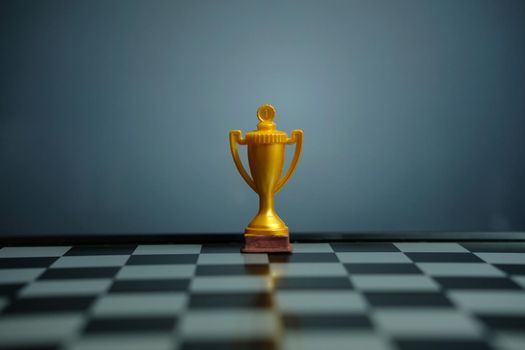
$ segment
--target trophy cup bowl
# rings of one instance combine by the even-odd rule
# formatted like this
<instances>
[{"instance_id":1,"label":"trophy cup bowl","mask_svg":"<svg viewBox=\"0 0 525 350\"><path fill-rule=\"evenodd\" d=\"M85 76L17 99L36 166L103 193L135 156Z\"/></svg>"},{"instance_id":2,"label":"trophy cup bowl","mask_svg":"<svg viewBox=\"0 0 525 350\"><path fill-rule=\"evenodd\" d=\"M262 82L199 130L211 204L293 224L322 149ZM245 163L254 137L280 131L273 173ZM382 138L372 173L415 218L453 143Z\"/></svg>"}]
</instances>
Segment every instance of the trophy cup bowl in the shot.
<instances>
[{"instance_id":1,"label":"trophy cup bowl","mask_svg":"<svg viewBox=\"0 0 525 350\"><path fill-rule=\"evenodd\" d=\"M277 130L274 122L275 110L273 106L265 104L259 107L257 114L260 121L257 126L257 130L247 132L244 139L240 130L230 130L230 148L234 162L240 174L246 182L259 196L259 210L257 214L250 222L244 232L245 244L241 252L284 252L288 253L292 251L292 247L289 241L289 229L277 214L274 208L274 196L286 183L294 172L300 157L302 146L303 134L302 130L293 130L290 139L285 132ZM285 157L285 145L296 144L294 156L284 177L281 178ZM238 154L237 144L247 145L249 167L251 177L244 168Z\"/></svg>"},{"instance_id":2,"label":"trophy cup bowl","mask_svg":"<svg viewBox=\"0 0 525 350\"><path fill-rule=\"evenodd\" d=\"M248 158L250 170L259 198L259 211L246 228L245 233L250 234L272 234L276 235L283 234L288 234L288 228L274 210L274 190L281 176L282 169L284 164L285 150L284 144L274 143L276 144L248 144Z\"/></svg>"}]
</instances>

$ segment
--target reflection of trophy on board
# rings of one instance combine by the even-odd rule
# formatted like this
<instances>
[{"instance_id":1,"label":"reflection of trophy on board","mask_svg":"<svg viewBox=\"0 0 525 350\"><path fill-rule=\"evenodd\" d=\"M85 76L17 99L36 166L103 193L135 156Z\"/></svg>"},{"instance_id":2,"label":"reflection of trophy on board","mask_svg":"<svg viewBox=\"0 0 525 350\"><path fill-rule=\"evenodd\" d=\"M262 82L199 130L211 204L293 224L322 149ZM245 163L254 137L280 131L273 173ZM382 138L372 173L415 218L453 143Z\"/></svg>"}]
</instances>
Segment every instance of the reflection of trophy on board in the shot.
<instances>
[{"instance_id":1,"label":"reflection of trophy on board","mask_svg":"<svg viewBox=\"0 0 525 350\"><path fill-rule=\"evenodd\" d=\"M266 104L259 107L257 111L257 116L260 121L257 125L257 130L247 132L244 139L240 130L230 130L230 147L234 162L240 174L247 183L259 196L259 211L245 229L245 244L241 251L245 252L291 252L292 248L289 242L288 228L274 210L274 194L284 186L294 172L300 157L302 147L303 135L302 130L293 130L290 139L285 132L277 130L273 121L276 112L273 106ZM285 175L281 179L281 174L285 157L285 148L286 144L296 144L295 154ZM251 177L244 168L238 154L237 144L248 146L248 158Z\"/></svg>"}]
</instances>

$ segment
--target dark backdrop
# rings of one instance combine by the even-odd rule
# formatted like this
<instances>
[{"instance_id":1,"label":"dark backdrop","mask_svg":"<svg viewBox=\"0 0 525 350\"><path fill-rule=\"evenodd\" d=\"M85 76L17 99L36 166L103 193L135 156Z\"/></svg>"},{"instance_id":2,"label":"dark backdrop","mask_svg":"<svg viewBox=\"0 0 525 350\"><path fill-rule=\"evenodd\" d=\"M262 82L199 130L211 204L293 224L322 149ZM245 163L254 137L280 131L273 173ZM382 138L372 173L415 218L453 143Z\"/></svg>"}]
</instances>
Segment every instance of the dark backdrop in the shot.
<instances>
[{"instance_id":1,"label":"dark backdrop","mask_svg":"<svg viewBox=\"0 0 525 350\"><path fill-rule=\"evenodd\" d=\"M305 137L304 153L295 176L277 197L278 211L293 231L490 230L525 230L525 2L504 0L398 1L64 1L0 1L0 234L158 232L240 232L257 209L256 197L236 172L229 153L227 135L230 129L252 130L256 125L255 110L262 103L274 103L278 112L276 120L281 130L304 129Z\"/></svg>"}]
</instances>

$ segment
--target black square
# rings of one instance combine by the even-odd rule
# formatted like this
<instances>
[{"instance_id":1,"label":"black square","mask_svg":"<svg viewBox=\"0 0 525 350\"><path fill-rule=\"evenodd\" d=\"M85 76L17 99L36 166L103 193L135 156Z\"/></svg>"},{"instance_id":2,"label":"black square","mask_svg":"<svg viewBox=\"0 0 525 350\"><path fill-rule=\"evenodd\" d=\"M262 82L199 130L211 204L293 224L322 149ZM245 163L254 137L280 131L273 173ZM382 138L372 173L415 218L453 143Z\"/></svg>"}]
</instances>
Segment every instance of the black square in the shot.
<instances>
[{"instance_id":1,"label":"black square","mask_svg":"<svg viewBox=\"0 0 525 350\"><path fill-rule=\"evenodd\" d=\"M284 326L287 330L340 330L363 329L372 330L373 328L371 321L367 315L359 314L284 314L282 318Z\"/></svg>"},{"instance_id":2,"label":"black square","mask_svg":"<svg viewBox=\"0 0 525 350\"><path fill-rule=\"evenodd\" d=\"M417 262L485 262L479 258L471 253L418 253L405 253L412 261Z\"/></svg>"},{"instance_id":3,"label":"black square","mask_svg":"<svg viewBox=\"0 0 525 350\"><path fill-rule=\"evenodd\" d=\"M158 254L154 255L131 255L125 265L159 265L182 264L193 264L197 263L198 258L199 254Z\"/></svg>"},{"instance_id":4,"label":"black square","mask_svg":"<svg viewBox=\"0 0 525 350\"><path fill-rule=\"evenodd\" d=\"M43 268L48 267L55 262L59 258L55 257L34 257L30 258L0 258L0 268Z\"/></svg>"},{"instance_id":5,"label":"black square","mask_svg":"<svg viewBox=\"0 0 525 350\"><path fill-rule=\"evenodd\" d=\"M285 263L289 262L291 263L314 262L322 263L327 262L339 262L337 256L333 253L295 253L293 254L269 254L268 256L270 263Z\"/></svg>"},{"instance_id":6,"label":"black square","mask_svg":"<svg viewBox=\"0 0 525 350\"><path fill-rule=\"evenodd\" d=\"M438 340L434 339L406 339L402 340L398 339L396 342L398 346L399 350L471 350L491 350L492 348L488 344L481 340L466 340L459 339L455 340L449 339Z\"/></svg>"},{"instance_id":7,"label":"black square","mask_svg":"<svg viewBox=\"0 0 525 350\"><path fill-rule=\"evenodd\" d=\"M518 253L525 253L525 244L522 242L465 242L460 245L472 252L481 252Z\"/></svg>"},{"instance_id":8,"label":"black square","mask_svg":"<svg viewBox=\"0 0 525 350\"><path fill-rule=\"evenodd\" d=\"M198 340L184 341L180 347L180 350L274 350L279 349L275 343L274 339L250 339L226 340L214 339L212 340Z\"/></svg>"},{"instance_id":9,"label":"black square","mask_svg":"<svg viewBox=\"0 0 525 350\"><path fill-rule=\"evenodd\" d=\"M273 304L272 294L266 293L230 293L226 294L212 293L201 293L197 294L192 294L190 298L189 307L192 309L226 309L249 308L271 308Z\"/></svg>"},{"instance_id":10,"label":"black square","mask_svg":"<svg viewBox=\"0 0 525 350\"><path fill-rule=\"evenodd\" d=\"M114 282L109 291L111 293L133 293L138 292L142 293L155 292L164 292L185 291L189 288L190 279L146 279L144 280L119 280Z\"/></svg>"},{"instance_id":11,"label":"black square","mask_svg":"<svg viewBox=\"0 0 525 350\"><path fill-rule=\"evenodd\" d=\"M457 289L476 290L474 289L483 290L504 290L521 289L521 287L513 281L507 278L503 277L433 277L444 289Z\"/></svg>"},{"instance_id":12,"label":"black square","mask_svg":"<svg viewBox=\"0 0 525 350\"><path fill-rule=\"evenodd\" d=\"M46 270L38 279L41 280L59 280L82 279L112 278L117 274L121 267L98 267L96 268L51 268Z\"/></svg>"},{"instance_id":13,"label":"black square","mask_svg":"<svg viewBox=\"0 0 525 350\"><path fill-rule=\"evenodd\" d=\"M415 264L407 263L353 263L351 264L344 264L344 265L349 274L424 274Z\"/></svg>"},{"instance_id":14,"label":"black square","mask_svg":"<svg viewBox=\"0 0 525 350\"><path fill-rule=\"evenodd\" d=\"M352 285L348 277L283 277L275 280L276 289L281 290L321 290L325 289L332 290L339 290L352 289Z\"/></svg>"},{"instance_id":15,"label":"black square","mask_svg":"<svg viewBox=\"0 0 525 350\"><path fill-rule=\"evenodd\" d=\"M176 317L106 317L102 318L97 318L90 320L83 331L88 334L99 333L133 333L138 332L142 333L151 332L168 332L173 331L176 325L177 319Z\"/></svg>"},{"instance_id":16,"label":"black square","mask_svg":"<svg viewBox=\"0 0 525 350\"><path fill-rule=\"evenodd\" d=\"M0 284L0 296L9 298L15 296L20 289L26 285L23 283L11 283L7 284Z\"/></svg>"},{"instance_id":17,"label":"black square","mask_svg":"<svg viewBox=\"0 0 525 350\"><path fill-rule=\"evenodd\" d=\"M49 297L27 298L20 298L15 300L4 309L4 313L13 314L45 313L52 314L66 312L82 312L87 311L96 298L95 296L83 297L67 297L63 296L61 297Z\"/></svg>"},{"instance_id":18,"label":"black square","mask_svg":"<svg viewBox=\"0 0 525 350\"><path fill-rule=\"evenodd\" d=\"M201 253L238 253L240 252L241 244L235 243L211 243L207 244L203 244L201 249Z\"/></svg>"},{"instance_id":19,"label":"black square","mask_svg":"<svg viewBox=\"0 0 525 350\"><path fill-rule=\"evenodd\" d=\"M196 276L218 276L251 275L262 276L269 275L270 270L268 264L235 265L198 265L196 269Z\"/></svg>"},{"instance_id":20,"label":"black square","mask_svg":"<svg viewBox=\"0 0 525 350\"><path fill-rule=\"evenodd\" d=\"M62 348L61 344L37 344L33 345L25 345L19 346L15 345L11 346L4 346L3 345L2 350L58 350Z\"/></svg>"},{"instance_id":21,"label":"black square","mask_svg":"<svg viewBox=\"0 0 525 350\"><path fill-rule=\"evenodd\" d=\"M332 249L336 252L397 252L401 251L392 243L372 242L339 242L335 243L331 243Z\"/></svg>"},{"instance_id":22,"label":"black square","mask_svg":"<svg viewBox=\"0 0 525 350\"><path fill-rule=\"evenodd\" d=\"M369 303L374 307L421 307L425 308L432 307L453 307L452 303L445 295L438 292L365 292L364 294Z\"/></svg>"},{"instance_id":23,"label":"black square","mask_svg":"<svg viewBox=\"0 0 525 350\"><path fill-rule=\"evenodd\" d=\"M74 246L70 249L63 255L67 256L82 256L105 255L131 255L136 248L136 245L82 245L78 246Z\"/></svg>"},{"instance_id":24,"label":"black square","mask_svg":"<svg viewBox=\"0 0 525 350\"><path fill-rule=\"evenodd\" d=\"M495 264L494 266L501 270L502 271L510 275L525 275L525 264Z\"/></svg>"},{"instance_id":25,"label":"black square","mask_svg":"<svg viewBox=\"0 0 525 350\"><path fill-rule=\"evenodd\" d=\"M485 325L492 329L503 331L508 331L525 332L525 315L477 315L477 318L481 320Z\"/></svg>"}]
</instances>

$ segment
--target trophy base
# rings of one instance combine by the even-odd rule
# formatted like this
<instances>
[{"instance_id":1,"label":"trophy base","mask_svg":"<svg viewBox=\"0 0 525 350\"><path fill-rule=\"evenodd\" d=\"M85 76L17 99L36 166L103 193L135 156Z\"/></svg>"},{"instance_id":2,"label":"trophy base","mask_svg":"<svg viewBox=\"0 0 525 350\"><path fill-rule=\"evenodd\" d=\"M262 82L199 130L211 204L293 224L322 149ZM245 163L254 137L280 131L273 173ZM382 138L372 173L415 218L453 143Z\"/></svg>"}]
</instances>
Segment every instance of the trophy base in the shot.
<instances>
[{"instance_id":1,"label":"trophy base","mask_svg":"<svg viewBox=\"0 0 525 350\"><path fill-rule=\"evenodd\" d=\"M245 235L245 243L241 250L242 253L292 253L292 246L289 241L289 235Z\"/></svg>"}]
</instances>

